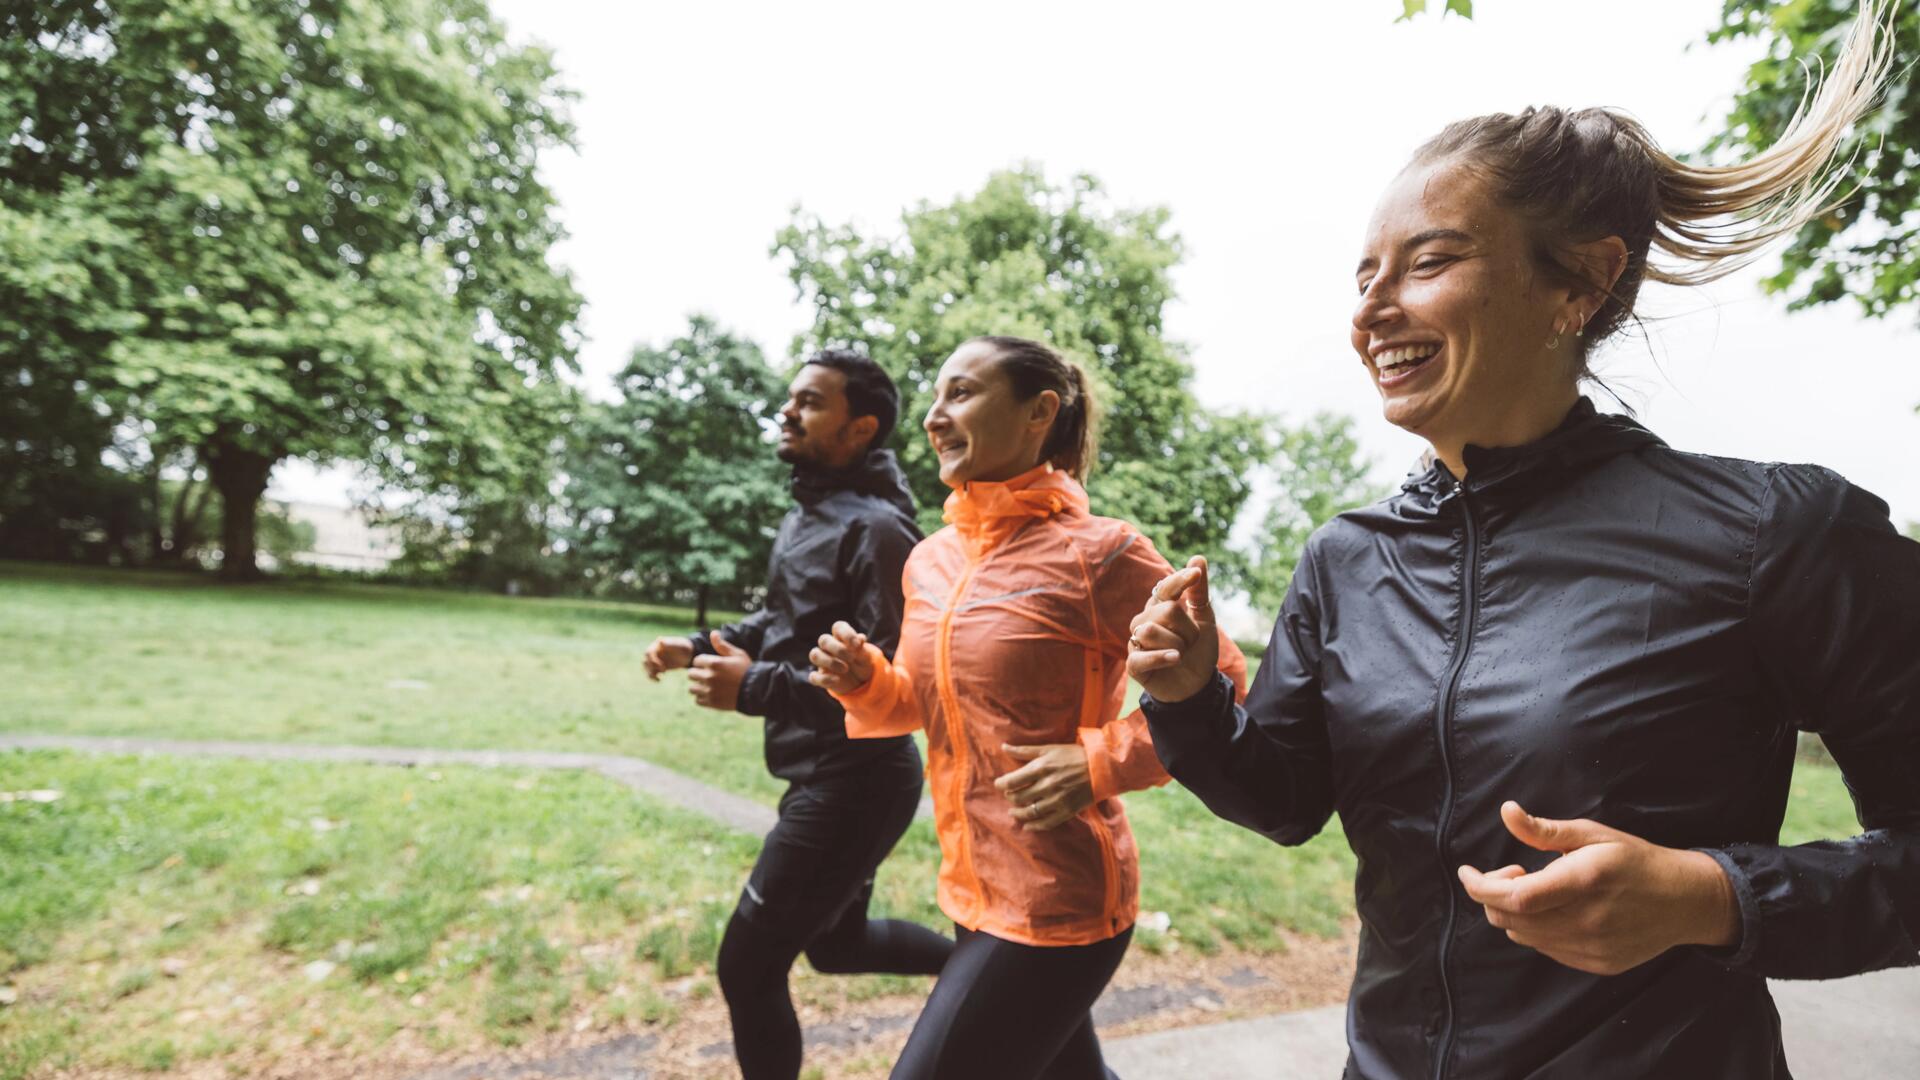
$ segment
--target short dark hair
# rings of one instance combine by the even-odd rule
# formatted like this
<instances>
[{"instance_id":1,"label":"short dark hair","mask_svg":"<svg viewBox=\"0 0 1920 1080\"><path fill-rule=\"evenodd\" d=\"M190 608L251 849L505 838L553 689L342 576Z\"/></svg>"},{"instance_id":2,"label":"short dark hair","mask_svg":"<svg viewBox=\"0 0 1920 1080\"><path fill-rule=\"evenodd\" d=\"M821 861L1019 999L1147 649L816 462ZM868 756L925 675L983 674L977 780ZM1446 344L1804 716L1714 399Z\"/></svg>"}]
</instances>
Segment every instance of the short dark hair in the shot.
<instances>
[{"instance_id":1,"label":"short dark hair","mask_svg":"<svg viewBox=\"0 0 1920 1080\"><path fill-rule=\"evenodd\" d=\"M831 348L814 353L803 360L802 366L819 365L839 371L844 375L850 418L873 415L879 423L869 445L869 449L877 449L885 445L897 423L900 399L897 386L885 370L870 357L849 349Z\"/></svg>"}]
</instances>

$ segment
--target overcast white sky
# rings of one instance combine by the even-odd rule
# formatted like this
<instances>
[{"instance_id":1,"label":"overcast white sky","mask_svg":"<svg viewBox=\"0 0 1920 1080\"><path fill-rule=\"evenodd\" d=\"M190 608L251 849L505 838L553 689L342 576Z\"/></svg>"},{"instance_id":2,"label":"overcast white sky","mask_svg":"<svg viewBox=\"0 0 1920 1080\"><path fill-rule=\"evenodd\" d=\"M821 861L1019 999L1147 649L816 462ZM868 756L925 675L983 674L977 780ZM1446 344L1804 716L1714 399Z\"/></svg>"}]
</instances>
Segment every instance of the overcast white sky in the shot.
<instances>
[{"instance_id":1,"label":"overcast white sky","mask_svg":"<svg viewBox=\"0 0 1920 1080\"><path fill-rule=\"evenodd\" d=\"M807 317L768 245L797 202L830 220L892 233L903 206L975 191L991 170L1033 159L1058 180L1082 170L1098 175L1119 205L1166 204L1189 249L1168 319L1170 334L1189 347L1203 401L1303 415L1325 408L1353 415L1381 480L1400 477L1422 444L1386 424L1346 336L1359 238L1376 196L1414 146L1453 118L1534 104L1611 105L1631 110L1673 151L1695 148L1724 109L1754 48L1699 45L1721 0L1479 0L1477 21L1425 17L1396 26L1397 0L1242 5L1097 2L607 4L585 0L493 0L515 37L549 45L578 101L579 151L552 155L544 167L573 236L557 252L588 300L582 363L591 383L602 386L637 341L662 342L682 330L689 312L708 311L780 359ZM1642 310L1661 315L1650 340L1620 341L1599 365L1657 433L1684 450L1827 464L1890 501L1897 521L1919 520L1920 338L1911 321L1871 323L1847 305L1792 315L1756 287L1757 271L1705 290L1650 290ZM342 501L344 480L295 464L276 475L276 494Z\"/></svg>"}]
</instances>

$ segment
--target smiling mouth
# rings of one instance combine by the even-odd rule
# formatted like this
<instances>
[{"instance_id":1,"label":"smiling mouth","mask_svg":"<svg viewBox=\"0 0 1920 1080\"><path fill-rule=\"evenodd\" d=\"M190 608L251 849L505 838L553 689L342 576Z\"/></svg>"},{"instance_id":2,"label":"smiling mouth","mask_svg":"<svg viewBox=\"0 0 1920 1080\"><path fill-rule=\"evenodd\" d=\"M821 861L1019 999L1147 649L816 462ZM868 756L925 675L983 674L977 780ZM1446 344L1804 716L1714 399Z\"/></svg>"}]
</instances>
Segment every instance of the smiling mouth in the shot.
<instances>
[{"instance_id":1,"label":"smiling mouth","mask_svg":"<svg viewBox=\"0 0 1920 1080\"><path fill-rule=\"evenodd\" d=\"M951 453L964 450L967 443L961 442L935 446L936 457L944 457Z\"/></svg>"},{"instance_id":2,"label":"smiling mouth","mask_svg":"<svg viewBox=\"0 0 1920 1080\"><path fill-rule=\"evenodd\" d=\"M1386 350L1373 358L1381 383L1386 384L1398 382L1425 366L1442 350L1439 344L1420 344Z\"/></svg>"}]
</instances>

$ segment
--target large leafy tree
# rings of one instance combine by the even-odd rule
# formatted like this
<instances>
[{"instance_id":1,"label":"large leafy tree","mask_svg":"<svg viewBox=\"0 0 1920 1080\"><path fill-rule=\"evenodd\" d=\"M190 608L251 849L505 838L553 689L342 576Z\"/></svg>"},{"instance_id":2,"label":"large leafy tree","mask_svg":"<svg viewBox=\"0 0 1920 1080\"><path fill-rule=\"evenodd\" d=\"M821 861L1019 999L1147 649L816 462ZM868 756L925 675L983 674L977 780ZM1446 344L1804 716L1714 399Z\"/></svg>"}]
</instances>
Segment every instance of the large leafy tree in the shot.
<instances>
[{"instance_id":1,"label":"large leafy tree","mask_svg":"<svg viewBox=\"0 0 1920 1080\"><path fill-rule=\"evenodd\" d=\"M56 0L8 7L0 33L0 192L0 242L28 259L0 277L0 367L39 371L41 392L74 394L131 416L157 445L191 447L222 497L224 573L252 575L256 508L273 465L288 456L363 461L394 483L445 493L517 488L538 464L563 414L579 297L546 256L561 233L534 169L539 152L571 137L547 54L511 45L481 0Z\"/></svg>"},{"instance_id":2,"label":"large leafy tree","mask_svg":"<svg viewBox=\"0 0 1920 1080\"><path fill-rule=\"evenodd\" d=\"M1894 13L1894 73L1882 98L1857 127L1843 189L1853 193L1840 207L1804 225L1784 254L1779 271L1765 281L1769 288L1789 294L1794 309L1852 297L1869 316L1881 317L1898 312L1920 317L1920 93L1915 93L1911 68L1920 58L1920 5L1905 3ZM1770 147L1784 132L1804 96L1809 74L1831 69L1862 6L1854 3L1765 0L1727 0L1709 41L1755 38L1764 43L1765 55L1751 66L1721 132L1705 147L1708 157L1743 156Z\"/></svg>"},{"instance_id":3,"label":"large leafy tree","mask_svg":"<svg viewBox=\"0 0 1920 1080\"><path fill-rule=\"evenodd\" d=\"M787 470L773 455L774 412L785 397L784 383L768 365L757 346L720 328L710 318L695 316L684 335L661 348L639 347L616 380L618 400L586 408L566 468L562 531L578 575L593 589L635 589L655 595L684 595L696 601L698 624L705 627L710 600L738 603L764 582L774 531L790 500L784 480Z\"/></svg>"},{"instance_id":4,"label":"large leafy tree","mask_svg":"<svg viewBox=\"0 0 1920 1080\"><path fill-rule=\"evenodd\" d=\"M1081 175L1058 187L1033 166L991 175L980 191L945 204L923 203L905 212L900 235L870 237L799 211L775 241L774 252L791 260L791 278L815 317L794 345L796 353L831 345L861 347L888 369L902 386L904 421L896 438L929 526L937 525L946 492L917 421L924 414L938 366L955 347L976 334L1003 333L1044 339L1089 366L1105 402L1105 425L1091 493L1097 512L1129 518L1170 554L1220 548L1249 491L1249 475L1269 449L1264 419L1211 413L1190 393L1191 367L1163 331L1163 308L1174 293L1168 275L1181 256L1181 241L1169 229L1166 208L1116 209L1092 177Z\"/></svg>"}]
</instances>

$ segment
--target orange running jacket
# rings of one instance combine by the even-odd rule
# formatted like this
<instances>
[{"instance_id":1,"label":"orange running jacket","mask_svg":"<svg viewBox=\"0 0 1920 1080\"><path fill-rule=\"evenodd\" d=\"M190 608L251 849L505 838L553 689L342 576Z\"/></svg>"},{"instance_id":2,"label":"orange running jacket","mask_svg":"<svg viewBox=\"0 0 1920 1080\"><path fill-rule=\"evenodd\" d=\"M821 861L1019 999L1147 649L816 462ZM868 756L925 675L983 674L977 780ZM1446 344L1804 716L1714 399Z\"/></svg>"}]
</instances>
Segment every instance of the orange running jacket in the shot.
<instances>
[{"instance_id":1,"label":"orange running jacket","mask_svg":"<svg viewBox=\"0 0 1920 1080\"><path fill-rule=\"evenodd\" d=\"M892 661L869 643L875 676L857 691L841 696L849 737L874 738L927 730L928 773L942 855L938 886L939 907L961 926L1027 945L1076 946L1112 938L1132 925L1137 914L1138 856L1119 794L1167 782L1139 710L1119 717L1127 682L1125 667L1129 626L1170 566L1132 525L1088 514L1087 494L1068 474L1043 466L1005 483L971 483L947 499L944 528L914 548L903 572L904 611L900 641ZM1095 804L1051 831L1027 831L1011 818L1012 805L993 780L1023 765L1001 747L1077 742L1086 749ZM1246 658L1223 633L1220 666L1245 696Z\"/></svg>"}]
</instances>

